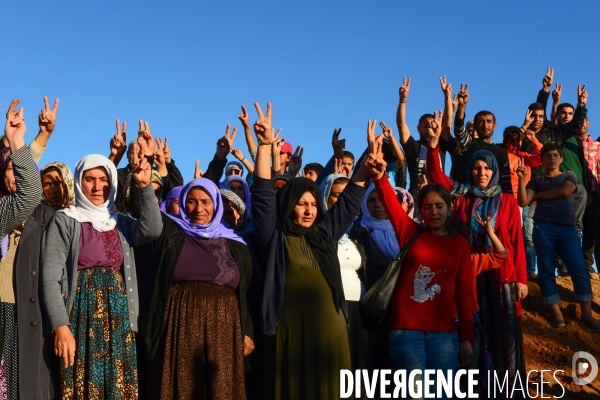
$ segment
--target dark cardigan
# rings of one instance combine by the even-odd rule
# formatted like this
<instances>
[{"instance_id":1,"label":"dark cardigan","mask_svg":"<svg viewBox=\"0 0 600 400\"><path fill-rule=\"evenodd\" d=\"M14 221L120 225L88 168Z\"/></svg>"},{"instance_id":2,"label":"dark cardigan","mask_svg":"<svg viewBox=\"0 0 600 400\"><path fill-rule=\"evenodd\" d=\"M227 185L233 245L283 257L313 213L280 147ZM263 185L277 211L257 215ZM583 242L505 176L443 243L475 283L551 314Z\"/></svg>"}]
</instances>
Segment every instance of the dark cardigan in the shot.
<instances>
[{"instance_id":1,"label":"dark cardigan","mask_svg":"<svg viewBox=\"0 0 600 400\"><path fill-rule=\"evenodd\" d=\"M262 318L263 322L263 333L267 335L274 335L283 310L283 289L285 282L285 258L284 233L276 215L275 196L273 192L271 180L254 176L254 183L251 188L252 198L252 214L256 233L263 251L267 266L265 272L265 282L263 296ZM332 243L336 243L344 234L347 229L352 223L359 211L366 189L350 181L334 206L325 213L324 220L320 226L327 232ZM331 286L331 280L323 268L321 270L326 280ZM347 308L344 300L343 309L347 321ZM336 273L341 274L338 268Z\"/></svg>"},{"instance_id":2,"label":"dark cardigan","mask_svg":"<svg viewBox=\"0 0 600 400\"><path fill-rule=\"evenodd\" d=\"M141 310L139 325L139 331L145 342L146 360L151 361L160 359L164 350L164 315L174 270L181 252L185 239L185 233L166 215L162 214L163 231L160 237L154 241L156 272L148 311ZM235 260L238 265L240 273L240 282L236 292L239 303L242 337L247 336L253 340L254 336L252 319L247 307L247 294L252 274L252 260L247 246L239 242L227 239L227 243Z\"/></svg>"}]
</instances>

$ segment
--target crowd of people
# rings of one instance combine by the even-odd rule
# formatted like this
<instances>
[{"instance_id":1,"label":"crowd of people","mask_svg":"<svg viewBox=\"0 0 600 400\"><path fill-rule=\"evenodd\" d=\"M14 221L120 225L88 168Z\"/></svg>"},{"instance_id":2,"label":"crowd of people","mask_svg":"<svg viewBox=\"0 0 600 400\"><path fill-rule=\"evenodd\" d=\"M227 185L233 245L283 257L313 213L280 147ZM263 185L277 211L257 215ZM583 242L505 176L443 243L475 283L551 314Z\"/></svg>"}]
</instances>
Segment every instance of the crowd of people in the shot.
<instances>
[{"instance_id":1,"label":"crowd of people","mask_svg":"<svg viewBox=\"0 0 600 400\"><path fill-rule=\"evenodd\" d=\"M303 147L294 148L273 129L271 103L265 111L255 102L258 117L254 123L244 105L239 115L248 151L234 147L238 129L228 125L205 172L196 163L194 179L186 183L171 154L168 139L154 138L147 121L140 121L136 139L126 143L127 125L117 120L108 157L93 153L82 157L73 170L59 160L37 167L55 128L59 101L51 109L47 97L39 119L39 133L27 147L23 110L16 99L9 107L0 150L0 228L1 234L0 291L0 399L340 399L340 370L454 370L466 368L479 370L479 393L485 397L489 370L508 377L507 392L525 371L521 303L528 293L528 282L537 281L549 314L549 329L565 328L555 276L570 275L581 313L581 324L600 332L600 323L593 317L591 282L594 260L600 255L598 213L600 205L600 143L589 136L585 85L577 87L575 106L561 101L562 85L553 85L554 71L548 68L535 102L526 107L524 123L505 127L501 144L491 143L497 120L491 111L481 110L466 122L466 109L470 96L465 83L455 95L445 77L440 79L444 109L421 115L414 139L406 122L411 79L402 81L396 118L399 138L385 122L368 121L364 153L357 157L347 150L339 128L332 133L332 156L324 165L314 162L303 165ZM383 324L366 322L360 300L374 289L404 248L406 252ZM451 157L451 171L445 172L445 157ZM545 114L550 95L553 101L551 115ZM127 166L117 168L125 155Z\"/></svg>"}]
</instances>

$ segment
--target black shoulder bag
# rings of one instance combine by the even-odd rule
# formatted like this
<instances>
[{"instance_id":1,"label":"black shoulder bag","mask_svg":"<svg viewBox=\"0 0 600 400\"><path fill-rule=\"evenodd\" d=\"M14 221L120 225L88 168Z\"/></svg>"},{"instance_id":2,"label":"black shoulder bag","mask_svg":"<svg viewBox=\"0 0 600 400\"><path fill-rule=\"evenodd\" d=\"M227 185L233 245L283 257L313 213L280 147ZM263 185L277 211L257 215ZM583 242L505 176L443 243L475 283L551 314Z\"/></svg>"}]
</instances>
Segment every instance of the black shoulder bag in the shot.
<instances>
[{"instance_id":1,"label":"black shoulder bag","mask_svg":"<svg viewBox=\"0 0 600 400\"><path fill-rule=\"evenodd\" d=\"M387 268L383 275L379 278L367 292L359 304L359 309L363 328L369 329L373 329L379 326L386 320L390 303L395 290L402 262L410 248L421 232L420 227L402 249L400 253L397 257L390 260Z\"/></svg>"}]
</instances>

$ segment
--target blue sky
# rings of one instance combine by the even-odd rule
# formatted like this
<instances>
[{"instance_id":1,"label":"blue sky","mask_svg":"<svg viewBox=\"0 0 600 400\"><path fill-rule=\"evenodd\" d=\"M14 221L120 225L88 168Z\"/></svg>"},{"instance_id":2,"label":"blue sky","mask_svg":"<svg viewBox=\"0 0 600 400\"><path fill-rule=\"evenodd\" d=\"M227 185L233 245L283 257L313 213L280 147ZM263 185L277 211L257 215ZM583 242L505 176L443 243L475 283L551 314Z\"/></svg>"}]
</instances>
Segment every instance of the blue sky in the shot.
<instances>
[{"instance_id":1,"label":"blue sky","mask_svg":"<svg viewBox=\"0 0 600 400\"><path fill-rule=\"evenodd\" d=\"M314 161L325 163L331 154L330 139L333 129L342 126L348 149L359 154L364 147L367 119L383 119L393 128L399 88L403 75L413 78L407 113L410 125L415 128L420 115L441 108L444 102L437 77L446 74L457 92L461 82L468 82L471 95L467 117L484 108L496 113L498 125L494 139L500 142L503 127L522 122L527 105L534 101L547 66L555 67L555 80L563 84L563 100L575 103L577 83L586 83L590 96L588 104L592 136L600 134L595 128L600 82L598 75L599 50L594 41L598 39L599 2L587 2L576 6L563 2L478 2L306 1L144 2L138 1L60 2L23 2L3 9L0 31L4 43L0 47L0 112L4 113L12 98L21 97L27 119L29 142L37 132L37 118L44 94L61 100L57 126L41 164L60 159L73 167L78 159L89 153L108 154L108 142L114 133L115 119L127 120L131 140L140 118L148 120L155 136L168 136L173 155L187 180L192 177L195 158L200 158L205 169L214 152L216 139L223 135L227 122L242 127L237 118L242 103L256 116L251 103L272 101L274 126L283 128L282 136L294 145L305 146L304 163ZM235 146L247 151L243 135L238 135Z\"/></svg>"}]
</instances>

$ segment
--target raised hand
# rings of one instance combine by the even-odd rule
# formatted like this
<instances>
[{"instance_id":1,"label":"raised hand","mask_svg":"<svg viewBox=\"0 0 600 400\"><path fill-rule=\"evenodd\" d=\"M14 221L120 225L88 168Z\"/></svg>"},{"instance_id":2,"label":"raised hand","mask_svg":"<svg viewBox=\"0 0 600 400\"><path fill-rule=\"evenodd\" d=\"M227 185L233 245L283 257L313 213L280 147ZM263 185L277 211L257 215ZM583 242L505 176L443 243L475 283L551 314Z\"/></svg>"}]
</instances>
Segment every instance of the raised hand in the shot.
<instances>
[{"instance_id":1,"label":"raised hand","mask_svg":"<svg viewBox=\"0 0 600 400\"><path fill-rule=\"evenodd\" d=\"M119 119L116 119L116 133L110 141L110 151L112 156L116 156L120 155L122 156L125 152L127 147L126 140L126 135L127 125L125 121L123 122L122 129L121 127Z\"/></svg>"},{"instance_id":2,"label":"raised hand","mask_svg":"<svg viewBox=\"0 0 600 400\"><path fill-rule=\"evenodd\" d=\"M165 154L164 149L164 145L161 138L155 139L156 143L156 148L154 154L153 160L157 167L157 170L161 176L167 176L168 172L166 166Z\"/></svg>"},{"instance_id":3,"label":"raised hand","mask_svg":"<svg viewBox=\"0 0 600 400\"><path fill-rule=\"evenodd\" d=\"M452 100L452 112L454 112L455 111L458 104L458 95L455 93Z\"/></svg>"},{"instance_id":4,"label":"raised hand","mask_svg":"<svg viewBox=\"0 0 600 400\"><path fill-rule=\"evenodd\" d=\"M168 144L168 137L165 137L164 143L164 147L163 149L166 163L170 164L172 160L171 157L171 152L170 148Z\"/></svg>"},{"instance_id":5,"label":"raised hand","mask_svg":"<svg viewBox=\"0 0 600 400\"><path fill-rule=\"evenodd\" d=\"M293 155L292 155L288 164L288 175L294 177L297 175L300 170L302 166L302 162L303 148L299 146L297 146L297 147Z\"/></svg>"},{"instance_id":6,"label":"raised hand","mask_svg":"<svg viewBox=\"0 0 600 400\"><path fill-rule=\"evenodd\" d=\"M220 160L225 160L230 152L234 142L237 132L237 127L234 127L233 131L230 134L230 125L228 124L226 128L226 131L224 136L220 138L217 142L217 146L216 155Z\"/></svg>"},{"instance_id":7,"label":"raised hand","mask_svg":"<svg viewBox=\"0 0 600 400\"><path fill-rule=\"evenodd\" d=\"M523 129L527 130L531 123L533 122L532 111L528 109L526 113L522 127L522 129Z\"/></svg>"},{"instance_id":8,"label":"raised hand","mask_svg":"<svg viewBox=\"0 0 600 400\"><path fill-rule=\"evenodd\" d=\"M542 81L544 91L549 92L552 86L554 73L554 69L549 67L548 67L545 75Z\"/></svg>"},{"instance_id":9,"label":"raised hand","mask_svg":"<svg viewBox=\"0 0 600 400\"><path fill-rule=\"evenodd\" d=\"M492 233L493 233L493 228L490 222L491 221L491 217L487 216L483 218L481 216L478 211L477 211L474 216L474 220L481 226L482 226L488 235Z\"/></svg>"},{"instance_id":10,"label":"raised hand","mask_svg":"<svg viewBox=\"0 0 600 400\"><path fill-rule=\"evenodd\" d=\"M133 152L132 157L132 176L135 180L139 188L143 188L149 184L151 180L151 166L148 162L143 152L141 144L139 150Z\"/></svg>"},{"instance_id":11,"label":"raised hand","mask_svg":"<svg viewBox=\"0 0 600 400\"><path fill-rule=\"evenodd\" d=\"M427 178L425 174L422 174L418 176L419 178L419 183L417 187L418 191L419 191L425 186L429 183Z\"/></svg>"},{"instance_id":12,"label":"raised hand","mask_svg":"<svg viewBox=\"0 0 600 400\"><path fill-rule=\"evenodd\" d=\"M231 153L234 157L240 161L241 161L246 158L245 157L240 149L231 149Z\"/></svg>"},{"instance_id":13,"label":"raised hand","mask_svg":"<svg viewBox=\"0 0 600 400\"><path fill-rule=\"evenodd\" d=\"M340 174L344 173L343 172L343 160L340 158L334 158L334 162L333 173Z\"/></svg>"},{"instance_id":14,"label":"raised hand","mask_svg":"<svg viewBox=\"0 0 600 400\"><path fill-rule=\"evenodd\" d=\"M468 92L468 84L465 84L461 83L460 92L459 90L458 97L458 105L465 108L470 98L470 96Z\"/></svg>"},{"instance_id":15,"label":"raised hand","mask_svg":"<svg viewBox=\"0 0 600 400\"><path fill-rule=\"evenodd\" d=\"M383 144L383 135L379 135L375 136L375 128L377 121L375 120L372 121L368 120L367 135L369 146L369 155L365 163L365 165L370 172L373 178L380 179L384 174L386 170L387 164L383 158L382 148Z\"/></svg>"},{"instance_id":16,"label":"raised hand","mask_svg":"<svg viewBox=\"0 0 600 400\"><path fill-rule=\"evenodd\" d=\"M525 163L523 158L519 157L518 162L518 166L516 170L517 175L520 181L521 180L526 180L527 176L527 171L525 167Z\"/></svg>"},{"instance_id":17,"label":"raised hand","mask_svg":"<svg viewBox=\"0 0 600 400\"><path fill-rule=\"evenodd\" d=\"M200 168L200 159L197 159L195 165L194 179L200 178L203 176L203 172Z\"/></svg>"},{"instance_id":18,"label":"raised hand","mask_svg":"<svg viewBox=\"0 0 600 400\"><path fill-rule=\"evenodd\" d=\"M50 135L52 134L55 128L56 116L58 110L59 102L59 98L55 99L55 101L52 110L49 106L48 97L44 95L44 107L38 117L39 128L40 132Z\"/></svg>"},{"instance_id":19,"label":"raised hand","mask_svg":"<svg viewBox=\"0 0 600 400\"><path fill-rule=\"evenodd\" d=\"M280 138L279 136L281 132L280 128L276 133L272 139L271 145L272 149L272 155L275 157L279 157L281 151L281 147L283 143L285 140L284 138Z\"/></svg>"},{"instance_id":20,"label":"raised hand","mask_svg":"<svg viewBox=\"0 0 600 400\"><path fill-rule=\"evenodd\" d=\"M336 158L340 158L340 160L343 156L343 150L345 149L345 145L346 139L339 139L339 136L342 130L342 128L337 128L339 129L334 129L332 136L332 146L335 159Z\"/></svg>"},{"instance_id":21,"label":"raised hand","mask_svg":"<svg viewBox=\"0 0 600 400\"><path fill-rule=\"evenodd\" d=\"M442 77L439 78L442 91L443 91L445 96L447 97L451 97L452 95L452 87L450 83L447 83L446 76L445 74L442 79Z\"/></svg>"},{"instance_id":22,"label":"raised hand","mask_svg":"<svg viewBox=\"0 0 600 400\"><path fill-rule=\"evenodd\" d=\"M442 131L442 125L443 111L439 109L439 113L434 111L433 115L433 119L427 128L428 133L429 137L430 145L433 148L437 147L438 142Z\"/></svg>"},{"instance_id":23,"label":"raised hand","mask_svg":"<svg viewBox=\"0 0 600 400\"><path fill-rule=\"evenodd\" d=\"M153 135L151 133L149 123L140 119L139 121L138 140L138 144L141 137L146 144L146 149L144 153L145 156L154 156L155 147Z\"/></svg>"},{"instance_id":24,"label":"raised hand","mask_svg":"<svg viewBox=\"0 0 600 400\"><path fill-rule=\"evenodd\" d=\"M260 144L271 144L274 136L274 130L272 124L272 107L270 101L267 104L267 112L265 117L260 106L258 103L254 103L256 109L258 114L259 118L254 125L254 130Z\"/></svg>"},{"instance_id":25,"label":"raised hand","mask_svg":"<svg viewBox=\"0 0 600 400\"><path fill-rule=\"evenodd\" d=\"M4 130L6 139L8 140L12 154L13 154L25 144L24 140L24 136L26 132L26 127L24 117L24 108L16 109L20 102L20 99L14 99L11 103L6 115L7 118Z\"/></svg>"},{"instance_id":26,"label":"raised hand","mask_svg":"<svg viewBox=\"0 0 600 400\"><path fill-rule=\"evenodd\" d=\"M586 105L588 98L588 94L586 90L585 91L586 85L587 84L583 84L582 86L578 84L578 106L583 107Z\"/></svg>"},{"instance_id":27,"label":"raised hand","mask_svg":"<svg viewBox=\"0 0 600 400\"><path fill-rule=\"evenodd\" d=\"M250 125L249 120L249 116L246 109L244 105L241 105L242 111L242 113L238 114L238 117L244 128L249 127Z\"/></svg>"},{"instance_id":28,"label":"raised hand","mask_svg":"<svg viewBox=\"0 0 600 400\"><path fill-rule=\"evenodd\" d=\"M399 88L399 92L400 102L402 103L406 103L409 94L411 81L411 78L409 78L403 77L403 83L401 87Z\"/></svg>"},{"instance_id":29,"label":"raised hand","mask_svg":"<svg viewBox=\"0 0 600 400\"><path fill-rule=\"evenodd\" d=\"M392 129L386 125L382 120L379 125L382 128L383 134L384 137L393 142L395 139Z\"/></svg>"},{"instance_id":30,"label":"raised hand","mask_svg":"<svg viewBox=\"0 0 600 400\"><path fill-rule=\"evenodd\" d=\"M528 141L532 142L536 140L537 139L534 132L531 130L527 129L525 130L521 129L521 131L523 135Z\"/></svg>"},{"instance_id":31,"label":"raised hand","mask_svg":"<svg viewBox=\"0 0 600 400\"><path fill-rule=\"evenodd\" d=\"M562 84L556 83L555 89L552 92L552 98L554 103L559 104L560 102L561 97L562 93Z\"/></svg>"}]
</instances>

